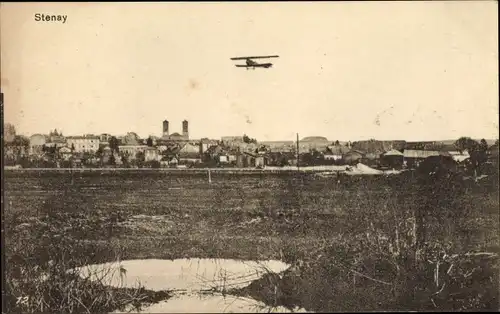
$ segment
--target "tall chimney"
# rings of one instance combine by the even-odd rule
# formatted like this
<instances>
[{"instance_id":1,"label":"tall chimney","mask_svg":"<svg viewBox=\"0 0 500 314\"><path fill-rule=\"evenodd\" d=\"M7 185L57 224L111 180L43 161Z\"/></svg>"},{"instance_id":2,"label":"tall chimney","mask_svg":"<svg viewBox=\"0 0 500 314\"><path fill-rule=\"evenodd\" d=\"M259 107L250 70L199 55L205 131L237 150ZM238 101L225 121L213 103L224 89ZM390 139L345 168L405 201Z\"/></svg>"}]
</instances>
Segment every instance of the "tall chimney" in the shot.
<instances>
[{"instance_id":1,"label":"tall chimney","mask_svg":"<svg viewBox=\"0 0 500 314\"><path fill-rule=\"evenodd\" d=\"M163 136L168 136L169 134L169 124L168 120L164 120L163 123L163 133L162 131Z\"/></svg>"},{"instance_id":2,"label":"tall chimney","mask_svg":"<svg viewBox=\"0 0 500 314\"><path fill-rule=\"evenodd\" d=\"M189 139L189 138L188 121L186 120L185 119L182 123L182 134L184 138L185 139Z\"/></svg>"}]
</instances>

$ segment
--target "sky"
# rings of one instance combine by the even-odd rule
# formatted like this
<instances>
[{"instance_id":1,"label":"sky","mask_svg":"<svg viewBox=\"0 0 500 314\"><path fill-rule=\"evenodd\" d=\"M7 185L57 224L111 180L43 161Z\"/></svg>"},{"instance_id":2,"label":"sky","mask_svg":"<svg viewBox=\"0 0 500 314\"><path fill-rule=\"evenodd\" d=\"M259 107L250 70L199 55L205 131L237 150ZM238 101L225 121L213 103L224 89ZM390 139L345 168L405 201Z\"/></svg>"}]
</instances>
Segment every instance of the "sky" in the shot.
<instances>
[{"instance_id":1,"label":"sky","mask_svg":"<svg viewBox=\"0 0 500 314\"><path fill-rule=\"evenodd\" d=\"M4 94L4 122L14 124L19 134L47 133L56 128L66 135L111 133L118 135L135 132L141 136L161 135L162 119L170 120L170 132L181 132L182 119L189 120L191 138L248 135L259 140L294 140L296 136L324 136L331 140L360 140L373 138L383 140L445 140L468 136L475 138L498 138L498 10L496 1L376 2L285 2L113 3L1 3L0 10L1 89ZM278 55L273 68L249 70L235 67L230 58L249 55ZM66 23L34 21L36 13L67 15Z\"/></svg>"}]
</instances>

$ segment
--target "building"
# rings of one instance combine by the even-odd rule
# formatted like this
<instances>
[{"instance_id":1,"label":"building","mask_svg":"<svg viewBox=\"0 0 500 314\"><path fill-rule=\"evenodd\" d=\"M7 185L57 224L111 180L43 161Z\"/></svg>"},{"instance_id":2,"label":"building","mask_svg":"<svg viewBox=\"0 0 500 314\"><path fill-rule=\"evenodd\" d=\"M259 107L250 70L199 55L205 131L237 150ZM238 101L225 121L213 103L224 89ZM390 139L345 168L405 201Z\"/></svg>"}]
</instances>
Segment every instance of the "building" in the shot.
<instances>
[{"instance_id":1,"label":"building","mask_svg":"<svg viewBox=\"0 0 500 314\"><path fill-rule=\"evenodd\" d=\"M80 153L85 152L95 152L99 149L100 139L98 136L90 135L84 136L71 136L66 138L66 145L74 152Z\"/></svg>"},{"instance_id":2,"label":"building","mask_svg":"<svg viewBox=\"0 0 500 314\"><path fill-rule=\"evenodd\" d=\"M246 144L245 143L243 139L243 136L222 136L221 139L222 144L229 147L238 147L242 144Z\"/></svg>"},{"instance_id":3,"label":"building","mask_svg":"<svg viewBox=\"0 0 500 314\"><path fill-rule=\"evenodd\" d=\"M439 151L435 150L419 150L405 149L403 153L404 157L404 161L403 161L406 166L410 168L415 168L424 160L429 157L434 156L438 156L440 155Z\"/></svg>"},{"instance_id":4,"label":"building","mask_svg":"<svg viewBox=\"0 0 500 314\"><path fill-rule=\"evenodd\" d=\"M146 145L119 145L118 149L121 154L128 157L129 160L133 160L137 158L137 154L140 153L144 153L149 147Z\"/></svg>"},{"instance_id":5,"label":"building","mask_svg":"<svg viewBox=\"0 0 500 314\"><path fill-rule=\"evenodd\" d=\"M99 135L100 144L102 145L103 144L108 144L110 139L111 139L112 135L106 133L102 133L104 134Z\"/></svg>"},{"instance_id":6,"label":"building","mask_svg":"<svg viewBox=\"0 0 500 314\"><path fill-rule=\"evenodd\" d=\"M177 141L175 142L182 141L189 141L189 125L187 120L182 121L182 134L176 133L170 134L169 131L169 122L168 120L164 120L162 126L162 135L161 140L164 141Z\"/></svg>"},{"instance_id":7,"label":"building","mask_svg":"<svg viewBox=\"0 0 500 314\"><path fill-rule=\"evenodd\" d=\"M406 141L402 140L397 140L381 141L372 139L370 140L366 140L353 142L352 147L353 149L365 152L368 154L375 154L373 153L380 154L389 151L393 149L398 150L402 150L406 148Z\"/></svg>"},{"instance_id":8,"label":"building","mask_svg":"<svg viewBox=\"0 0 500 314\"><path fill-rule=\"evenodd\" d=\"M68 161L70 160L72 156L72 152L70 148L66 146L65 147L61 147L58 151L59 155L63 160Z\"/></svg>"},{"instance_id":9,"label":"building","mask_svg":"<svg viewBox=\"0 0 500 314\"><path fill-rule=\"evenodd\" d=\"M64 146L66 146L67 141L65 137L55 129L54 131L50 132L48 138L47 136L47 140L46 147L51 147L55 149L56 150Z\"/></svg>"},{"instance_id":10,"label":"building","mask_svg":"<svg viewBox=\"0 0 500 314\"><path fill-rule=\"evenodd\" d=\"M346 146L339 144L337 145L332 145L328 146L324 154L324 159L327 160L338 160L342 159L342 156L350 151L350 149Z\"/></svg>"},{"instance_id":11,"label":"building","mask_svg":"<svg viewBox=\"0 0 500 314\"><path fill-rule=\"evenodd\" d=\"M182 163L201 163L200 147L191 143L186 143L186 144L182 146L179 150L177 154L179 158L179 162Z\"/></svg>"},{"instance_id":12,"label":"building","mask_svg":"<svg viewBox=\"0 0 500 314\"><path fill-rule=\"evenodd\" d=\"M144 151L145 160L146 162L151 161L160 161L161 157L161 156L159 153L158 149L157 149L153 147L147 147Z\"/></svg>"},{"instance_id":13,"label":"building","mask_svg":"<svg viewBox=\"0 0 500 314\"><path fill-rule=\"evenodd\" d=\"M357 150L355 150L353 149L343 155L342 159L343 159L345 163L350 164L354 164L360 162L363 157L364 159L365 154L364 152Z\"/></svg>"},{"instance_id":14,"label":"building","mask_svg":"<svg viewBox=\"0 0 500 314\"><path fill-rule=\"evenodd\" d=\"M185 140L189 140L189 132L188 121L186 120L185 119L182 123L182 136L183 136Z\"/></svg>"},{"instance_id":15,"label":"building","mask_svg":"<svg viewBox=\"0 0 500 314\"><path fill-rule=\"evenodd\" d=\"M296 150L294 141L263 141L258 144L268 147L270 152L292 152Z\"/></svg>"},{"instance_id":16,"label":"building","mask_svg":"<svg viewBox=\"0 0 500 314\"><path fill-rule=\"evenodd\" d=\"M200 140L200 153L202 154L206 152L211 146L215 146L218 145L218 141L214 140L210 140L210 139L205 138Z\"/></svg>"},{"instance_id":17,"label":"building","mask_svg":"<svg viewBox=\"0 0 500 314\"><path fill-rule=\"evenodd\" d=\"M169 135L169 122L168 120L164 120L163 122L162 129L162 137L166 137L166 139Z\"/></svg>"},{"instance_id":18,"label":"building","mask_svg":"<svg viewBox=\"0 0 500 314\"><path fill-rule=\"evenodd\" d=\"M395 169L399 169L403 166L404 160L404 154L397 150L393 149L383 154L381 160L382 165L390 167Z\"/></svg>"}]
</instances>

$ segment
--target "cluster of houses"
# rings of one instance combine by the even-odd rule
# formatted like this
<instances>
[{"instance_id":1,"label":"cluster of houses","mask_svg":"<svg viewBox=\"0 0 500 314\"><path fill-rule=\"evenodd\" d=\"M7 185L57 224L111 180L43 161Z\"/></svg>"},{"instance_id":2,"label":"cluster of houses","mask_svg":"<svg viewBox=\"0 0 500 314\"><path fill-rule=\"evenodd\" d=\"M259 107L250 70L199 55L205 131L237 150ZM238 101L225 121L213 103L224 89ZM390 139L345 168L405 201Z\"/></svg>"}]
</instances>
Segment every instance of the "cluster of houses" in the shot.
<instances>
[{"instance_id":1,"label":"cluster of houses","mask_svg":"<svg viewBox=\"0 0 500 314\"><path fill-rule=\"evenodd\" d=\"M467 162L470 157L467 151L460 151L453 145L446 145L434 142L378 141L374 140L342 143L330 141L324 137L318 136L304 138L298 142L292 141L249 141L247 136L227 136L217 140L206 139L192 140L187 136L166 136L158 137L152 136L142 140L136 133L130 132L123 136L113 136L109 134L73 136L64 136L55 130L47 134L35 134L27 139L16 136L5 143L5 160L17 164L21 159L26 164L33 166L49 164L53 167L97 167L110 166L145 167L213 167L262 168L268 166L308 166L337 164L355 164L360 162L374 167L399 169L417 167L419 163L431 156L447 156L459 163ZM498 143L490 147L489 156L494 159L498 159Z\"/></svg>"}]
</instances>

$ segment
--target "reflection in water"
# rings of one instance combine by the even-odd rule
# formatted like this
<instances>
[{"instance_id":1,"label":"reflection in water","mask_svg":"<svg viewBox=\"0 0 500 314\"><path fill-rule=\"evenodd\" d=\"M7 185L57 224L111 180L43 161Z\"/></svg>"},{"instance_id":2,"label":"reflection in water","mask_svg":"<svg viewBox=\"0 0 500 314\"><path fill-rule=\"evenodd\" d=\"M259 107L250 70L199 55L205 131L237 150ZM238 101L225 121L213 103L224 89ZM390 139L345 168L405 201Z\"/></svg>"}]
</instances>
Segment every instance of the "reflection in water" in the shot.
<instances>
[{"instance_id":1,"label":"reflection in water","mask_svg":"<svg viewBox=\"0 0 500 314\"><path fill-rule=\"evenodd\" d=\"M116 287L127 287L132 288L140 285L149 290L158 291L174 291L174 297L150 306L143 309L142 313L204 312L289 312L291 311L281 307L275 308L269 307L262 303L252 299L227 295L223 296L219 293L235 288L242 288L247 286L253 281L260 278L267 273L281 273L290 266L277 260L263 261L248 261L221 259L182 259L170 260L149 259L145 260L129 260L116 263L108 263L96 265L91 265L80 268L81 277L89 277L93 280L99 280L104 284Z\"/></svg>"},{"instance_id":2,"label":"reflection in water","mask_svg":"<svg viewBox=\"0 0 500 314\"><path fill-rule=\"evenodd\" d=\"M145 260L130 260L113 263L108 263L96 265L91 265L81 268L81 275L92 279L105 278L104 284L117 287L136 287L139 283L147 289L155 291L176 290L197 291L211 289L222 289L241 288L247 286L254 280L269 272L280 273L290 266L282 262L273 260L267 261L248 261L221 259L183 259L169 260L147 259Z\"/></svg>"},{"instance_id":3,"label":"reflection in water","mask_svg":"<svg viewBox=\"0 0 500 314\"><path fill-rule=\"evenodd\" d=\"M223 296L219 294L177 294L166 301L160 302L144 308L138 313L249 313L290 312L290 310L283 307L270 307L261 302L248 298L238 297L229 295ZM115 312L116 313L133 313L133 311ZM294 312L307 312L302 309Z\"/></svg>"}]
</instances>

